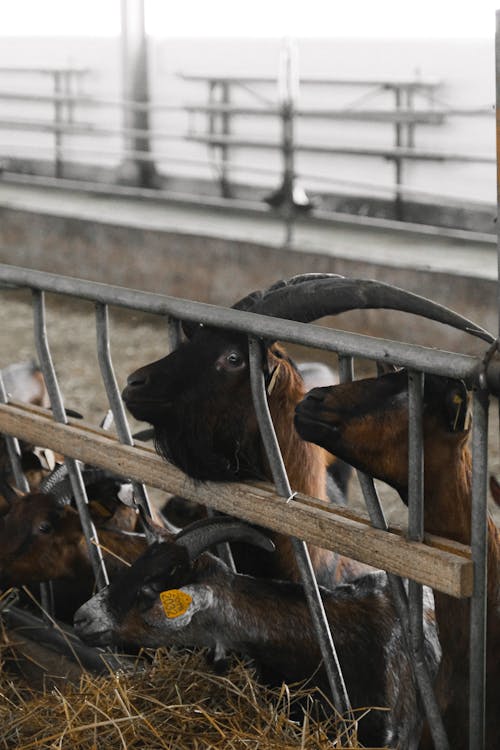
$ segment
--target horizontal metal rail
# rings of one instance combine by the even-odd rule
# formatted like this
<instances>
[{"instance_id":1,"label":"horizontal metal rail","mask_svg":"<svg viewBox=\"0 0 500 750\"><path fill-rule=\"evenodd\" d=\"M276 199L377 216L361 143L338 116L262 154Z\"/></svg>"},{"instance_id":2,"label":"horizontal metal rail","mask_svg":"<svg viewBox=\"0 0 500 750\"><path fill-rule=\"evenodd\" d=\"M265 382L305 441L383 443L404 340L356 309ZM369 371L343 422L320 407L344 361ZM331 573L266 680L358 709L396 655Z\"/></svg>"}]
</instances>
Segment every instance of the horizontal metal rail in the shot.
<instances>
[{"instance_id":1,"label":"horizontal metal rail","mask_svg":"<svg viewBox=\"0 0 500 750\"><path fill-rule=\"evenodd\" d=\"M437 79L424 79L420 80L412 79L362 78L334 78L301 76L299 81L300 85L315 86L330 86L377 87L390 89L399 88L418 90L433 90L441 85L441 81ZM195 74L188 74L181 72L177 74L183 79L189 81L241 84L277 84L277 77L267 76L254 76Z\"/></svg>"},{"instance_id":2,"label":"horizontal metal rail","mask_svg":"<svg viewBox=\"0 0 500 750\"><path fill-rule=\"evenodd\" d=\"M469 154L461 152L432 151L414 148L396 147L368 147L343 145L335 146L317 144L295 143L295 151L307 153L347 155L383 158L390 160L398 160L402 159L424 161L443 161L489 163L495 163L495 156L487 154ZM234 136L191 134L187 134L186 140L207 144L212 146L269 150L278 150L280 146L279 142L262 139L248 139Z\"/></svg>"},{"instance_id":3,"label":"horizontal metal rail","mask_svg":"<svg viewBox=\"0 0 500 750\"><path fill-rule=\"evenodd\" d=\"M425 372L464 379L470 384L478 382L482 361L476 357L425 347L366 336L293 321L282 320L179 298L62 276L4 264L0 264L0 283L48 291L120 307L129 307L146 312L156 313L187 321L200 322L267 338L272 336L279 340L324 349L334 350L349 356L357 356L403 366ZM493 362L490 369L492 380L496 377L496 368Z\"/></svg>"}]
</instances>

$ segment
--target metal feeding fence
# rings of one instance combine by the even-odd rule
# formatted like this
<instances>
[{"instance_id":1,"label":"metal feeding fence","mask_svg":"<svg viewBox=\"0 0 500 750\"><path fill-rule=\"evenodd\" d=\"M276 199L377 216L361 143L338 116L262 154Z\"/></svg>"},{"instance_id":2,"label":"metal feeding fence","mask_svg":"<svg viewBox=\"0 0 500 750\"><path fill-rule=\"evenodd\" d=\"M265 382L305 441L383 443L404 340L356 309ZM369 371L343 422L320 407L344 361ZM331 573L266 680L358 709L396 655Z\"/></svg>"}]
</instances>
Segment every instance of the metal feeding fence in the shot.
<instances>
[{"instance_id":1,"label":"metal feeding fence","mask_svg":"<svg viewBox=\"0 0 500 750\"><path fill-rule=\"evenodd\" d=\"M107 584L107 574L99 548L96 532L89 515L79 461L108 469L135 481L137 501L148 511L150 506L144 484L201 502L209 507L291 536L297 561L326 666L335 705L343 716L349 716L349 696L335 652L335 633L331 634L309 557L307 543L330 549L388 571L395 607L403 623L419 689L436 748L449 747L423 656L422 615L422 585L427 585L454 597L471 598L470 654L470 748L484 748L486 621L486 523L487 435L489 394L500 392L500 365L491 356L497 345L496 340L482 358L381 339L175 298L2 265L0 269L0 284L5 287L31 289L37 352L50 397L53 412L10 400L0 386L0 431L10 436L9 445L20 488L24 486L16 454L16 437L51 448L65 456L98 587ZM166 319L172 346L178 342L180 320L201 322L211 326L245 332L249 337L252 392L260 429L274 477L275 489L247 484L192 484L181 471L166 463L151 449L134 445L116 380L110 350L108 305L160 315ZM353 357L379 360L408 368L409 400L409 524L407 537L388 528L372 478L359 475L371 521L344 508L327 507L319 500L292 492L269 413L262 369L260 339L268 337L338 353L342 381L353 378ZM425 373L463 379L473 391L472 442L473 469L472 488L472 535L470 548L437 538L423 538L423 509L422 392ZM103 381L115 420L117 436L67 417L51 355L45 315L45 292L92 301L96 309L97 352ZM409 578L408 594L401 578Z\"/></svg>"}]
</instances>

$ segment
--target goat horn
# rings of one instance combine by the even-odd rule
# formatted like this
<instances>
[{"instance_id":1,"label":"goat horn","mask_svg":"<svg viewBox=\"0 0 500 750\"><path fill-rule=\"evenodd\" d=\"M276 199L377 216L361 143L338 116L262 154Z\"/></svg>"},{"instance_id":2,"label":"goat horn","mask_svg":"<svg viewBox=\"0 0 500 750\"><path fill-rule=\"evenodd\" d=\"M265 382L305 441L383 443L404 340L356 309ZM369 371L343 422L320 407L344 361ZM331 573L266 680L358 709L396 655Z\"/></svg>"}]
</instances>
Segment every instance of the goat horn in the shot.
<instances>
[{"instance_id":1,"label":"goat horn","mask_svg":"<svg viewBox=\"0 0 500 750\"><path fill-rule=\"evenodd\" d=\"M274 551L275 545L266 535L257 529L242 522L238 519L221 516L197 521L181 530L175 537L175 542L187 548L190 559L193 561L206 550L215 545L225 542L245 542L262 548L267 551Z\"/></svg>"},{"instance_id":2,"label":"goat horn","mask_svg":"<svg viewBox=\"0 0 500 750\"><path fill-rule=\"evenodd\" d=\"M68 470L66 464L59 464L43 479L39 486L39 492L46 494L53 492L57 486L61 484L68 476Z\"/></svg>"},{"instance_id":3,"label":"goat horn","mask_svg":"<svg viewBox=\"0 0 500 750\"><path fill-rule=\"evenodd\" d=\"M448 325L476 336L488 342L494 342L494 337L488 331L448 308L419 295L385 283L372 280L352 279L330 275L311 274L292 278L287 282L279 282L260 294L259 299L254 292L255 303L250 311L261 314L308 323L328 315L333 315L356 309L392 309L418 315Z\"/></svg>"}]
</instances>

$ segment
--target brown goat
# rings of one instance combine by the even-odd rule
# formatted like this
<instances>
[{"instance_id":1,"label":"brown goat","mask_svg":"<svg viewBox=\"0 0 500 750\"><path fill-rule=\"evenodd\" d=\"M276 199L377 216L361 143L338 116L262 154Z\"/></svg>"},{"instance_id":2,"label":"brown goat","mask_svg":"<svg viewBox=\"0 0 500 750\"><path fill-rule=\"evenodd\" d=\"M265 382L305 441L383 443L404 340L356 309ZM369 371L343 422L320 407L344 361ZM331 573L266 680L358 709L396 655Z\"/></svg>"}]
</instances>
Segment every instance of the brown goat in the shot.
<instances>
[{"instance_id":1,"label":"brown goat","mask_svg":"<svg viewBox=\"0 0 500 750\"><path fill-rule=\"evenodd\" d=\"M55 495L36 492L18 496L10 502L3 501L0 507L0 589L48 581L71 581L71 586L60 586L60 596L56 596L56 615L62 620L71 620L75 610L92 595L94 588L94 578L87 547L77 511L70 504L62 503ZM134 561L148 546L143 535L127 533L118 526L112 527L112 513L107 511L102 502L90 500L89 511L99 533L99 540L108 572L112 575L126 564Z\"/></svg>"},{"instance_id":2,"label":"brown goat","mask_svg":"<svg viewBox=\"0 0 500 750\"><path fill-rule=\"evenodd\" d=\"M296 426L303 439L314 441L337 454L357 468L393 486L406 503L408 491L408 429L407 372L401 371L380 377L311 391L297 409ZM425 466L425 530L470 545L471 533L471 457L466 426L467 393L462 382L427 375L425 381L423 426ZM435 591L436 616L443 653L436 683L436 689L451 747L456 750L467 747L469 622L469 601L457 599ZM492 519L488 518L487 712L487 748L500 747L500 715L498 711L498 689L500 682L500 543L499 532ZM425 734L421 747L431 747L430 738Z\"/></svg>"}]
</instances>

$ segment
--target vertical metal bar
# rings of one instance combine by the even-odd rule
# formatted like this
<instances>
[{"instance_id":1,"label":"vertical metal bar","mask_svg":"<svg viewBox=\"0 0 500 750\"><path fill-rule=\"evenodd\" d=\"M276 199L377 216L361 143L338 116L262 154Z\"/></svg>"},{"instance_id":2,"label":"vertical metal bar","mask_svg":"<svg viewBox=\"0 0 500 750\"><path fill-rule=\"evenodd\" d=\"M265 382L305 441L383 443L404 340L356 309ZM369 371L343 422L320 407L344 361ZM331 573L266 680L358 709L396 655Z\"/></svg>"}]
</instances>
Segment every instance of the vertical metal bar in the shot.
<instances>
[{"instance_id":1,"label":"vertical metal bar","mask_svg":"<svg viewBox=\"0 0 500 750\"><path fill-rule=\"evenodd\" d=\"M14 479L18 489L23 492L29 492L29 485L22 469L21 458L21 452L19 442L17 438L4 434L3 437L5 441ZM7 404L8 398L2 374L0 370L0 403Z\"/></svg>"},{"instance_id":2,"label":"vertical metal bar","mask_svg":"<svg viewBox=\"0 0 500 750\"><path fill-rule=\"evenodd\" d=\"M401 191L400 187L402 183L402 158L398 155L394 157L395 169L395 218L399 220L403 219L403 204ZM402 143L402 126L400 122L396 121L395 124L395 146L397 149L401 147ZM396 112L400 111L401 107L401 89L399 85L394 84L395 104Z\"/></svg>"},{"instance_id":3,"label":"vertical metal bar","mask_svg":"<svg viewBox=\"0 0 500 750\"><path fill-rule=\"evenodd\" d=\"M221 132L224 138L229 137L231 130L231 115L229 111L230 97L230 84L227 80L221 83L222 88L221 93L221 102L226 109L221 113ZM231 188L229 182L229 171L228 167L229 157L229 145L223 144L220 149L221 155L221 173L220 177L221 193L222 197L227 198L231 198Z\"/></svg>"},{"instance_id":4,"label":"vertical metal bar","mask_svg":"<svg viewBox=\"0 0 500 750\"><path fill-rule=\"evenodd\" d=\"M292 244L295 215L294 191L295 185L295 155L294 138L295 108L298 95L298 75L296 55L290 39L286 41L281 53L279 78L278 82L279 96L281 103L282 138L281 144L283 167L283 173L281 190L283 199L283 208L285 220L285 245Z\"/></svg>"},{"instance_id":5,"label":"vertical metal bar","mask_svg":"<svg viewBox=\"0 0 500 750\"><path fill-rule=\"evenodd\" d=\"M67 424L67 419L48 343L46 327L45 312L44 292L33 290L33 302L35 341L38 357L45 381L54 417L59 423ZM88 510L88 501L78 462L71 458L65 458L73 492L86 542L90 560L98 588L101 588L109 583L106 568L98 542L98 535ZM93 538L96 544L91 543Z\"/></svg>"},{"instance_id":6,"label":"vertical metal bar","mask_svg":"<svg viewBox=\"0 0 500 750\"><path fill-rule=\"evenodd\" d=\"M497 171L497 216L500 216L500 10L496 10L496 17L495 53L496 65L496 149ZM500 335L500 226L497 220L497 281L497 296L498 330Z\"/></svg>"},{"instance_id":7,"label":"vertical metal bar","mask_svg":"<svg viewBox=\"0 0 500 750\"><path fill-rule=\"evenodd\" d=\"M411 148L415 147L415 123L410 121L409 121L407 125L407 146ZM413 108L414 92L415 91L411 83L406 89L406 105L409 113Z\"/></svg>"},{"instance_id":8,"label":"vertical metal bar","mask_svg":"<svg viewBox=\"0 0 500 750\"><path fill-rule=\"evenodd\" d=\"M59 71L53 71L54 93L55 97L54 104L54 164L55 176L58 178L63 176L62 148L63 104L60 98L62 94L61 79L62 73Z\"/></svg>"},{"instance_id":9,"label":"vertical metal bar","mask_svg":"<svg viewBox=\"0 0 500 750\"><path fill-rule=\"evenodd\" d=\"M335 706L339 713L346 719L351 712L351 707L338 658L307 547L304 541L292 537L293 547L324 662ZM291 497L292 493L269 411L262 369L262 353L260 343L254 339L249 339L251 387L254 404L263 442L278 493L287 498Z\"/></svg>"},{"instance_id":10,"label":"vertical metal bar","mask_svg":"<svg viewBox=\"0 0 500 750\"><path fill-rule=\"evenodd\" d=\"M96 303L97 354L102 378L114 419L119 440L126 445L133 445L133 440L113 368L110 350L108 310L107 304ZM152 515L151 508L146 490L143 484L136 482L132 482L135 497L138 503L151 518ZM145 526L145 533L149 541L154 541L155 537L147 526Z\"/></svg>"},{"instance_id":11,"label":"vertical metal bar","mask_svg":"<svg viewBox=\"0 0 500 750\"><path fill-rule=\"evenodd\" d=\"M171 317L167 317L167 334L168 350L169 352L173 351L178 348L181 341L182 336L181 331L181 324L179 320Z\"/></svg>"},{"instance_id":12,"label":"vertical metal bar","mask_svg":"<svg viewBox=\"0 0 500 750\"><path fill-rule=\"evenodd\" d=\"M422 373L409 370L408 375L408 512L408 536L410 540L422 542L424 537L424 485L423 422L422 418L424 389L424 377ZM410 579L408 583L409 587L408 593L410 630L412 650L418 660L418 655L423 653L424 634L423 625L423 586Z\"/></svg>"},{"instance_id":13,"label":"vertical metal bar","mask_svg":"<svg viewBox=\"0 0 500 750\"><path fill-rule=\"evenodd\" d=\"M412 639L410 644L411 626L408 599L402 579L392 574L387 574L388 582L396 611L401 623L403 637L414 668L415 677L434 744L435 750L448 750L449 746L439 708L435 696L433 686L424 654L421 641ZM387 530L388 526L378 494L372 477L357 470L358 477L372 525L377 529ZM339 374L341 382L350 382L353 377L353 371L352 358L339 355Z\"/></svg>"},{"instance_id":14,"label":"vertical metal bar","mask_svg":"<svg viewBox=\"0 0 500 750\"><path fill-rule=\"evenodd\" d=\"M485 747L486 648L487 596L487 465L488 458L487 449L489 396L487 391L476 390L473 397L472 445L472 501L471 538L472 558L474 565L474 589L471 601L470 628L470 667L469 690L469 750L479 750Z\"/></svg>"},{"instance_id":15,"label":"vertical metal bar","mask_svg":"<svg viewBox=\"0 0 500 750\"><path fill-rule=\"evenodd\" d=\"M120 178L124 183L138 184L143 187L156 187L158 178L154 160L147 158L151 151L149 93L148 42L145 30L145 0L121 0L122 85L124 105L123 110L124 146L126 152L143 153L147 156L125 156L120 169Z\"/></svg>"}]
</instances>

